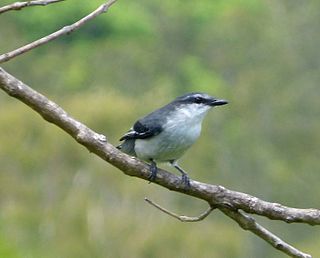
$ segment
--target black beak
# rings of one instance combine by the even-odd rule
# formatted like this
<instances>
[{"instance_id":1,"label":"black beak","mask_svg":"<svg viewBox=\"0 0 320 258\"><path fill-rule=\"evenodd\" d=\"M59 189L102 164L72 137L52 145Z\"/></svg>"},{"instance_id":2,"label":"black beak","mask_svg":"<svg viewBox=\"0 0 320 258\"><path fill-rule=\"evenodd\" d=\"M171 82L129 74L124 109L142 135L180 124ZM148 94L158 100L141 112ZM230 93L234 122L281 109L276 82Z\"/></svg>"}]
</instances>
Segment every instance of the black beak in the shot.
<instances>
[{"instance_id":1,"label":"black beak","mask_svg":"<svg viewBox=\"0 0 320 258\"><path fill-rule=\"evenodd\" d=\"M215 99L209 104L212 106L219 106L223 105L228 104L228 101L221 99Z\"/></svg>"}]
</instances>

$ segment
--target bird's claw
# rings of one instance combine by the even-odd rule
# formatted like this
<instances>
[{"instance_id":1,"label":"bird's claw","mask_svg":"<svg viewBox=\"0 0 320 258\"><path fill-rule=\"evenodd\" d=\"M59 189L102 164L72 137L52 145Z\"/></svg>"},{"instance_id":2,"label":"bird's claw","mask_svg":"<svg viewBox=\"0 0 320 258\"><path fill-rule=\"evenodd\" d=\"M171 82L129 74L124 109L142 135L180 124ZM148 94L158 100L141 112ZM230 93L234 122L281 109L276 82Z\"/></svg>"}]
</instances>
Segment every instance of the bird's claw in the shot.
<instances>
[{"instance_id":1,"label":"bird's claw","mask_svg":"<svg viewBox=\"0 0 320 258\"><path fill-rule=\"evenodd\" d=\"M181 179L183 184L188 188L192 185L190 185L190 180L189 176L185 173L183 174L182 175L182 179Z\"/></svg>"},{"instance_id":2,"label":"bird's claw","mask_svg":"<svg viewBox=\"0 0 320 258\"><path fill-rule=\"evenodd\" d=\"M156 165L155 162L151 162L150 169L150 174L148 178L149 182L150 183L154 181L156 179L157 173L158 170Z\"/></svg>"}]
</instances>

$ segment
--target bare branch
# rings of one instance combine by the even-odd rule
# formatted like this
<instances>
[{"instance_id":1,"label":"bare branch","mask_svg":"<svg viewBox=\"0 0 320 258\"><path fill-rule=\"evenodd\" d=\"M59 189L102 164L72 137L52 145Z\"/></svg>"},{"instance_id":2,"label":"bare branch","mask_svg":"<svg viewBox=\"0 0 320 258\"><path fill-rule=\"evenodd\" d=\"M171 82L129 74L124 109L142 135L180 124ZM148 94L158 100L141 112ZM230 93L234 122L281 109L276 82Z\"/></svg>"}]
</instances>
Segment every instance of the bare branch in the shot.
<instances>
[{"instance_id":1,"label":"bare branch","mask_svg":"<svg viewBox=\"0 0 320 258\"><path fill-rule=\"evenodd\" d=\"M311 258L311 255L302 252L287 243L272 233L256 222L254 218L248 215L244 214L240 211L222 207L218 207L223 213L237 222L242 229L250 231L258 236L275 248L293 257L302 258ZM182 215L179 215L175 213L170 211L151 200L145 197L145 201L146 201L153 206L163 212L177 219L182 222L197 222L202 220L206 218L216 207L209 207L207 210L197 217L190 217Z\"/></svg>"},{"instance_id":2,"label":"bare branch","mask_svg":"<svg viewBox=\"0 0 320 258\"><path fill-rule=\"evenodd\" d=\"M17 2L1 7L0 8L0 14L2 14L2 13L14 10L17 11L22 9L23 8L31 6L44 6L55 3L63 1L66 1L64 0L35 0L33 1Z\"/></svg>"},{"instance_id":3,"label":"bare branch","mask_svg":"<svg viewBox=\"0 0 320 258\"><path fill-rule=\"evenodd\" d=\"M18 99L33 109L45 119L59 127L92 152L121 170L126 174L148 180L150 170L147 164L120 151L112 145L101 141L101 137L96 133L70 116L59 106L14 77L0 67L0 87L10 95ZM305 223L312 225L320 225L320 210L316 209L302 209L287 207L277 203L266 202L256 197L243 193L230 190L222 186L207 184L191 180L191 186L187 190L181 182L181 178L177 176L159 168L155 182L156 183L171 190L184 193L206 201L212 206L219 205L230 207L234 209L241 209L246 212L264 216L274 220L281 220L290 223L294 222Z\"/></svg>"},{"instance_id":4,"label":"bare branch","mask_svg":"<svg viewBox=\"0 0 320 258\"><path fill-rule=\"evenodd\" d=\"M287 254L292 257L303 258L312 258L311 255L302 252L285 242L281 239L272 233L256 222L254 218L238 210L234 210L225 208L219 208L223 213L237 222L242 229L250 231L267 242L272 246L277 249Z\"/></svg>"},{"instance_id":5,"label":"bare branch","mask_svg":"<svg viewBox=\"0 0 320 258\"><path fill-rule=\"evenodd\" d=\"M189 189L185 187L181 182L181 178L159 168L155 182L156 183L170 190L176 191L207 201L211 207L217 207L235 220L246 229L250 230L286 254L291 253L300 254L297 250L280 240L270 232L269 233L262 227L243 214L234 211L240 209L246 212L251 213L286 222L295 222L306 223L312 225L320 225L320 210L314 209L300 209L287 207L276 203L272 203L261 200L256 197L243 193L230 190L218 185L211 185L191 180ZM149 165L120 151L112 145L105 141L105 137L95 132L70 116L59 106L14 77L0 67L0 88L4 90L7 94L21 101L33 109L47 121L54 124L63 130L71 136L79 143L103 159L119 169L127 175L141 178L148 181L150 173ZM307 255L295 257L311 257Z\"/></svg>"},{"instance_id":6,"label":"bare branch","mask_svg":"<svg viewBox=\"0 0 320 258\"><path fill-rule=\"evenodd\" d=\"M149 203L151 205L163 212L181 221L182 222L197 222L202 220L206 218L215 208L216 207L210 207L204 212L198 216L196 217L191 217L183 215L179 215L170 211L169 210L164 208L158 204L149 199L145 197L145 201Z\"/></svg>"},{"instance_id":7,"label":"bare branch","mask_svg":"<svg viewBox=\"0 0 320 258\"><path fill-rule=\"evenodd\" d=\"M230 207L234 209L240 209L246 212L259 215L264 216L272 220L281 220L288 223L305 223L311 225L320 225L320 210L311 208L307 209L294 208L285 206L278 203L274 203L265 201L258 198L245 193L233 191L226 188L222 186L214 186L219 189L211 189L216 193L212 197L211 204L222 204L225 206ZM211 185L205 185L208 186L213 186Z\"/></svg>"},{"instance_id":8,"label":"bare branch","mask_svg":"<svg viewBox=\"0 0 320 258\"><path fill-rule=\"evenodd\" d=\"M0 63L3 63L10 60L15 57L22 54L27 52L35 48L45 44L63 35L72 33L74 31L78 29L89 21L101 14L107 11L111 5L115 3L118 0L109 0L109 1L99 6L97 9L78 21L70 25L66 26L59 30L53 33L35 41L19 48L10 52L0 55Z\"/></svg>"}]
</instances>

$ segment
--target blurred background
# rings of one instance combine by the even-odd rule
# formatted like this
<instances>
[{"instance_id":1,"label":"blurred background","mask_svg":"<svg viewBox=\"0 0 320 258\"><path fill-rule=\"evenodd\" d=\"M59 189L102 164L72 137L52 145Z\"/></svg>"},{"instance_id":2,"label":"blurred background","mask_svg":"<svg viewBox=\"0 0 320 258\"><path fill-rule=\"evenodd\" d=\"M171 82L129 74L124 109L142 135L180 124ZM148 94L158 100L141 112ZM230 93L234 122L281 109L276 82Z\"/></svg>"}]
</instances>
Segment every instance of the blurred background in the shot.
<instances>
[{"instance_id":1,"label":"blurred background","mask_svg":"<svg viewBox=\"0 0 320 258\"><path fill-rule=\"evenodd\" d=\"M179 162L193 179L245 192L269 201L302 208L319 208L320 155L320 53L319 49L320 1L278 0L261 1L255 0L148 1L122 1L113 5L109 12L96 18L78 31L34 50L2 65L6 70L59 104L70 114L97 132L105 134L114 145L137 118L167 103L177 96L192 91L201 91L229 100L230 104L212 111L204 121L202 135L199 140ZM217 211L200 223L182 223L160 212L144 202L145 195L174 212L195 217L207 208L206 203L127 176L90 153L58 128L46 122L30 108L0 91L0 257L16 258L123 257L215 257L245 258L285 256ZM102 1L70 0L45 7L30 7L18 12L8 12L0 16L0 53L7 52L72 23L95 9ZM316 257L320 256L320 228L274 221L256 217L260 223L294 246ZM1 6L13 1L2 0Z\"/></svg>"}]
</instances>

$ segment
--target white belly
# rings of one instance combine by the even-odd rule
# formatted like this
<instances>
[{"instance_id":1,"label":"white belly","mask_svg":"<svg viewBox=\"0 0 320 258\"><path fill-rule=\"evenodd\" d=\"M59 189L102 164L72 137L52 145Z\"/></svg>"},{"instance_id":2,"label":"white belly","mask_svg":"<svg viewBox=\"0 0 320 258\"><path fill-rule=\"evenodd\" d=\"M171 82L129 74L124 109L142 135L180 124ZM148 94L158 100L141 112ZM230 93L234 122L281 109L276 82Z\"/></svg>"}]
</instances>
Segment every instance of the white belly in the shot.
<instances>
[{"instance_id":1,"label":"white belly","mask_svg":"<svg viewBox=\"0 0 320 258\"><path fill-rule=\"evenodd\" d=\"M146 160L153 159L162 162L179 159L185 152L196 140L199 136L201 131L201 123L191 124L186 121L182 123L168 123L166 126L167 129L163 131L158 135L147 139L137 139L135 142L135 150L137 157Z\"/></svg>"}]
</instances>

